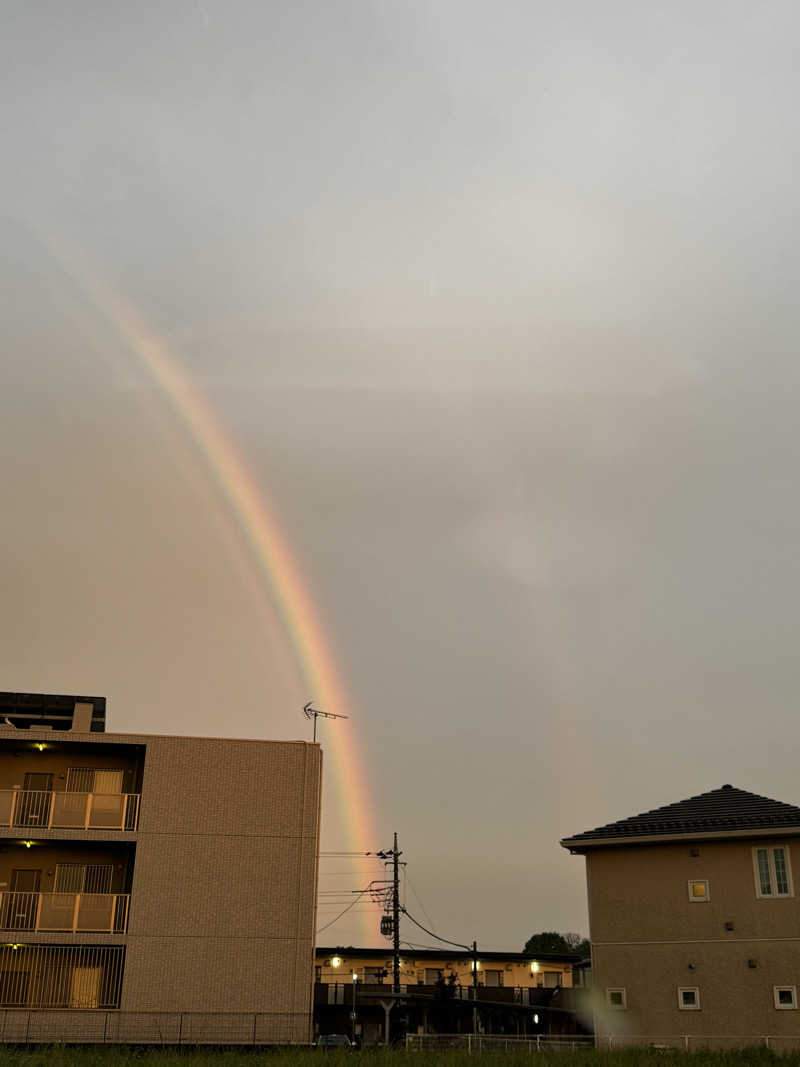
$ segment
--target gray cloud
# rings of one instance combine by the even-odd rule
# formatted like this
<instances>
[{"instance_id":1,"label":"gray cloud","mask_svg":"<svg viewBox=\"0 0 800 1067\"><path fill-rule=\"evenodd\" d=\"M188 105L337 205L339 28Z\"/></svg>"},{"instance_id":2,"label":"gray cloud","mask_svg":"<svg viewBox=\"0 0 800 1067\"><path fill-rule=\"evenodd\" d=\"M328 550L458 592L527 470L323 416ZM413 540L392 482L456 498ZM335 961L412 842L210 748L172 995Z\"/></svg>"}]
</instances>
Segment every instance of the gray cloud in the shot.
<instances>
[{"instance_id":1,"label":"gray cloud","mask_svg":"<svg viewBox=\"0 0 800 1067\"><path fill-rule=\"evenodd\" d=\"M793 707L797 697L797 433L797 5L500 3L316 4L94 4L12 5L2 46L5 167L0 175L0 274L5 332L0 374L3 569L2 682L9 688L106 692L115 728L300 736L304 692L292 646L254 578L239 535L196 449L121 337L51 252L62 239L129 300L206 393L290 535L353 693L353 721L368 755L376 822L402 834L416 887L447 936L518 948L534 927L585 928L582 872L556 845L559 836L728 781L795 802ZM340 846L347 817L326 793L326 843ZM362 936L344 922L334 941Z\"/></svg>"}]
</instances>

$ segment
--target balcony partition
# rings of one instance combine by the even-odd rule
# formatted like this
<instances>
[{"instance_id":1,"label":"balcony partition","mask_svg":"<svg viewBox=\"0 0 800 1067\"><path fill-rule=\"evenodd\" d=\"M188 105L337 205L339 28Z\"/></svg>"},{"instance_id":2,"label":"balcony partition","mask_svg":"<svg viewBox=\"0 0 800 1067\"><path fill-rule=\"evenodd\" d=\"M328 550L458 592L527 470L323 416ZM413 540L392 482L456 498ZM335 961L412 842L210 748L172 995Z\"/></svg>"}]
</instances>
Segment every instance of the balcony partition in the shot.
<instances>
[{"instance_id":1,"label":"balcony partition","mask_svg":"<svg viewBox=\"0 0 800 1067\"><path fill-rule=\"evenodd\" d=\"M25 892L0 892L0 930L52 932L93 932L126 933L130 898L127 894L112 894L47 892L43 893Z\"/></svg>"},{"instance_id":2,"label":"balcony partition","mask_svg":"<svg viewBox=\"0 0 800 1067\"><path fill-rule=\"evenodd\" d=\"M71 829L111 829L127 831L135 830L138 822L139 794L112 793L59 792L13 790L0 790L0 826L15 827L26 830L50 828Z\"/></svg>"}]
</instances>

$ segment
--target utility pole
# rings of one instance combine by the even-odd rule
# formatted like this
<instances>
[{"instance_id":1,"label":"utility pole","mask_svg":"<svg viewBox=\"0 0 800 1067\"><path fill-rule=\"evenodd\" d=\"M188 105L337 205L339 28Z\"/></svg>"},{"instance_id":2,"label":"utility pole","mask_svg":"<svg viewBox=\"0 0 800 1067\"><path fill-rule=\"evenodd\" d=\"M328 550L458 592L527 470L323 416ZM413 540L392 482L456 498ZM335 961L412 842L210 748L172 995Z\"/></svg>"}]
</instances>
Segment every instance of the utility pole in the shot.
<instances>
[{"instance_id":1,"label":"utility pole","mask_svg":"<svg viewBox=\"0 0 800 1067\"><path fill-rule=\"evenodd\" d=\"M472 969L473 991L473 1034L477 1036L477 998L478 976L477 942L474 939L472 945Z\"/></svg>"},{"instance_id":2,"label":"utility pole","mask_svg":"<svg viewBox=\"0 0 800 1067\"><path fill-rule=\"evenodd\" d=\"M393 871L393 895L392 904L393 926L393 993L397 996L400 992L400 937L399 918L400 912L399 889L399 857L397 833L395 831L394 835L392 855Z\"/></svg>"}]
</instances>

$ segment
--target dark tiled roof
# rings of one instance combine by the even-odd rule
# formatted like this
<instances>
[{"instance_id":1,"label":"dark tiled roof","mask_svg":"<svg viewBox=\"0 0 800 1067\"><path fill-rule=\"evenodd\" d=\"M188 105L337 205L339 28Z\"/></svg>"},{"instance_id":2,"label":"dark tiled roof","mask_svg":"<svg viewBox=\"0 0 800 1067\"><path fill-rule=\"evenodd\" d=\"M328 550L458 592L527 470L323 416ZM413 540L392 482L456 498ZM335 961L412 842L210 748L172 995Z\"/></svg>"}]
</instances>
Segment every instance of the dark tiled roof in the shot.
<instances>
[{"instance_id":1,"label":"dark tiled roof","mask_svg":"<svg viewBox=\"0 0 800 1067\"><path fill-rule=\"evenodd\" d=\"M562 842L567 848L614 838L637 838L663 835L712 833L800 826L800 807L780 802L727 785L700 795L600 827L566 839Z\"/></svg>"}]
</instances>

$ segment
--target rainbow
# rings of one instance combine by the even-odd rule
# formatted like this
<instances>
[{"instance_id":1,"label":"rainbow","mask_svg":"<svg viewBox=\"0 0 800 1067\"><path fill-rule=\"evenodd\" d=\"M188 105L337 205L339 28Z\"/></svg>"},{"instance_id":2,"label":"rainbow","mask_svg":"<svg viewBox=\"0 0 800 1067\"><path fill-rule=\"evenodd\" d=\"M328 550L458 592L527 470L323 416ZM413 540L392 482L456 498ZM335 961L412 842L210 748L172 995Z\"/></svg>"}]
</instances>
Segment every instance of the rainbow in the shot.
<instances>
[{"instance_id":1,"label":"rainbow","mask_svg":"<svg viewBox=\"0 0 800 1067\"><path fill-rule=\"evenodd\" d=\"M50 236L47 247L66 274L99 313L111 325L164 396L205 459L205 465L228 510L232 512L259 581L278 608L302 672L309 696L325 711L350 717L350 703L310 591L262 488L255 481L239 451L232 442L209 403L164 339L150 329L137 309L104 279L99 277L76 255L65 256L63 245L55 246ZM329 801L338 805L349 840L350 851L374 850L383 846L371 818L370 784L354 725L348 721L326 731L325 762ZM372 939L374 922L362 915L363 937Z\"/></svg>"}]
</instances>

